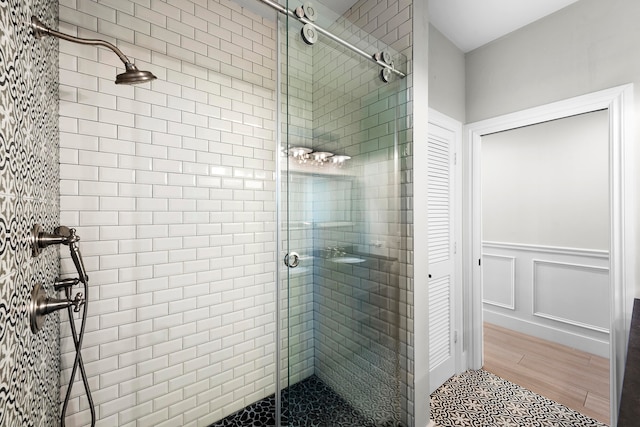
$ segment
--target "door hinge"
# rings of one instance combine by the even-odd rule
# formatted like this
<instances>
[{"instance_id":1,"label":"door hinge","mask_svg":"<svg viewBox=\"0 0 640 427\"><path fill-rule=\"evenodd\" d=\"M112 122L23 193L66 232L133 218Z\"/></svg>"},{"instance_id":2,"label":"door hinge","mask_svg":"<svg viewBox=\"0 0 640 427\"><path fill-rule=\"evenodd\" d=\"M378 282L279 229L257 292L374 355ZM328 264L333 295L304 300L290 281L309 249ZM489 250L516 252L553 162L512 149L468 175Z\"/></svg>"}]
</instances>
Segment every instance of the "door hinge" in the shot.
<instances>
[{"instance_id":1,"label":"door hinge","mask_svg":"<svg viewBox=\"0 0 640 427\"><path fill-rule=\"evenodd\" d=\"M458 331L456 331L458 330L454 331L454 340L453 338L454 343L457 343L458 341Z\"/></svg>"},{"instance_id":2,"label":"door hinge","mask_svg":"<svg viewBox=\"0 0 640 427\"><path fill-rule=\"evenodd\" d=\"M453 156L453 164L456 165L457 165L457 153L454 153Z\"/></svg>"},{"instance_id":3,"label":"door hinge","mask_svg":"<svg viewBox=\"0 0 640 427\"><path fill-rule=\"evenodd\" d=\"M481 259L478 260L478 265L481 266Z\"/></svg>"},{"instance_id":4,"label":"door hinge","mask_svg":"<svg viewBox=\"0 0 640 427\"><path fill-rule=\"evenodd\" d=\"M453 253L456 254L457 254L457 242L454 242L453 249Z\"/></svg>"}]
</instances>

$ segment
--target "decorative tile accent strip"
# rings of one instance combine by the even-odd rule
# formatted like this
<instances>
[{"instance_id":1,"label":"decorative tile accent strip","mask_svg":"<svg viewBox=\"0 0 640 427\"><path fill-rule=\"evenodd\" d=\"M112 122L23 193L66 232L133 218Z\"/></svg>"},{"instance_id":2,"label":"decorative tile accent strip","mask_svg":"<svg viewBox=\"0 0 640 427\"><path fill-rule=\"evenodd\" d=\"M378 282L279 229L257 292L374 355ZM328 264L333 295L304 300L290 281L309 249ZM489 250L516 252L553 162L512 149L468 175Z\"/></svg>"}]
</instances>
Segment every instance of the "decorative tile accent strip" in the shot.
<instances>
[{"instance_id":1,"label":"decorative tile accent strip","mask_svg":"<svg viewBox=\"0 0 640 427\"><path fill-rule=\"evenodd\" d=\"M59 424L59 314L48 317L42 330L36 335L31 333L25 308L29 302L31 290L36 283L43 284L49 296L53 296L53 282L59 271L58 251L53 248L32 259L29 247L30 231L33 223L40 223L49 231L59 224L58 97L58 44L51 40L36 40L28 26L31 15L35 14L47 23L55 25L58 15L58 3L29 0L0 1L0 116L0 426L35 426L52 427Z\"/></svg>"}]
</instances>

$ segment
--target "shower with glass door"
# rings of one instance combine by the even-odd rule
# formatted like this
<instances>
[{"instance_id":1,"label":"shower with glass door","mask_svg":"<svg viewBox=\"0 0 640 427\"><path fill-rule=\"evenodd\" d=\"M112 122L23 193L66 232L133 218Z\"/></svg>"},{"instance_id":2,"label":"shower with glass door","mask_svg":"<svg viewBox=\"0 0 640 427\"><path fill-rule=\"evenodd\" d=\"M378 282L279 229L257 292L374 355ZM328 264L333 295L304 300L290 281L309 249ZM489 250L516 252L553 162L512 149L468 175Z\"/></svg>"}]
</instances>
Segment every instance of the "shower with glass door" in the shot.
<instances>
[{"instance_id":1,"label":"shower with glass door","mask_svg":"<svg viewBox=\"0 0 640 427\"><path fill-rule=\"evenodd\" d=\"M277 417L282 425L399 426L412 425L409 408L411 392L410 307L407 285L407 259L406 218L403 214L402 175L407 166L401 153L406 153L407 127L405 60L403 56L361 29L353 21L360 11L354 8L339 16L320 3L314 2L279 15L279 191L279 291L279 329Z\"/></svg>"},{"instance_id":2,"label":"shower with glass door","mask_svg":"<svg viewBox=\"0 0 640 427\"><path fill-rule=\"evenodd\" d=\"M28 0L0 9L0 25L8 43L0 43L1 67L9 85L0 107L10 113L0 140L0 158L9 160L0 177L0 335L0 391L0 425L117 426L413 426L415 413L427 412L425 397L414 398L414 341L410 71L412 2L369 0L347 1L226 0L37 2Z\"/></svg>"}]
</instances>

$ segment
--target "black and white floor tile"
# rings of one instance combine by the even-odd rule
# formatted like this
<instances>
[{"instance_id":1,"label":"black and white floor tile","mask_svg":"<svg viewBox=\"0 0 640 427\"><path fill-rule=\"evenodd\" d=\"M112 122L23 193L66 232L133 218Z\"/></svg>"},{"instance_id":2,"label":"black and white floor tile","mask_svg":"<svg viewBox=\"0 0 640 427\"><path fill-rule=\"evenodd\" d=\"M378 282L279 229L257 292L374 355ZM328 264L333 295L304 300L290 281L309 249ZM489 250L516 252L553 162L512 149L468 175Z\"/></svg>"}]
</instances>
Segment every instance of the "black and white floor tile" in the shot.
<instances>
[{"instance_id":1,"label":"black and white floor tile","mask_svg":"<svg viewBox=\"0 0 640 427\"><path fill-rule=\"evenodd\" d=\"M604 424L501 378L484 370L466 372L450 379L433 393L430 398L431 416L438 427L459 427L463 426L474 427L504 427L606 427Z\"/></svg>"}]
</instances>

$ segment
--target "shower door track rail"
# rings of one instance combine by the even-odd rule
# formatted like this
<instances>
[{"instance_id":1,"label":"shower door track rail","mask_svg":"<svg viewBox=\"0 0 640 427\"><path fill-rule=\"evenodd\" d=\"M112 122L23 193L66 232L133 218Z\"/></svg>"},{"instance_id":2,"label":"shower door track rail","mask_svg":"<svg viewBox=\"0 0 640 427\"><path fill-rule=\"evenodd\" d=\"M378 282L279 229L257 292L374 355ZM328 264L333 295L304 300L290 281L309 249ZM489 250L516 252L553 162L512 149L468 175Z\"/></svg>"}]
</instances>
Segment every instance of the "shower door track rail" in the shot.
<instances>
[{"instance_id":1,"label":"shower door track rail","mask_svg":"<svg viewBox=\"0 0 640 427\"><path fill-rule=\"evenodd\" d=\"M373 55L370 54L326 30L308 19L304 17L297 16L295 12L283 6L272 0L256 0L262 3L269 6L282 14L287 15L300 21L301 23L313 26L318 32L328 37L339 44L349 49L379 66L379 67L387 69L401 78L405 78L406 74L398 70L392 65L386 63L378 59Z\"/></svg>"}]
</instances>

